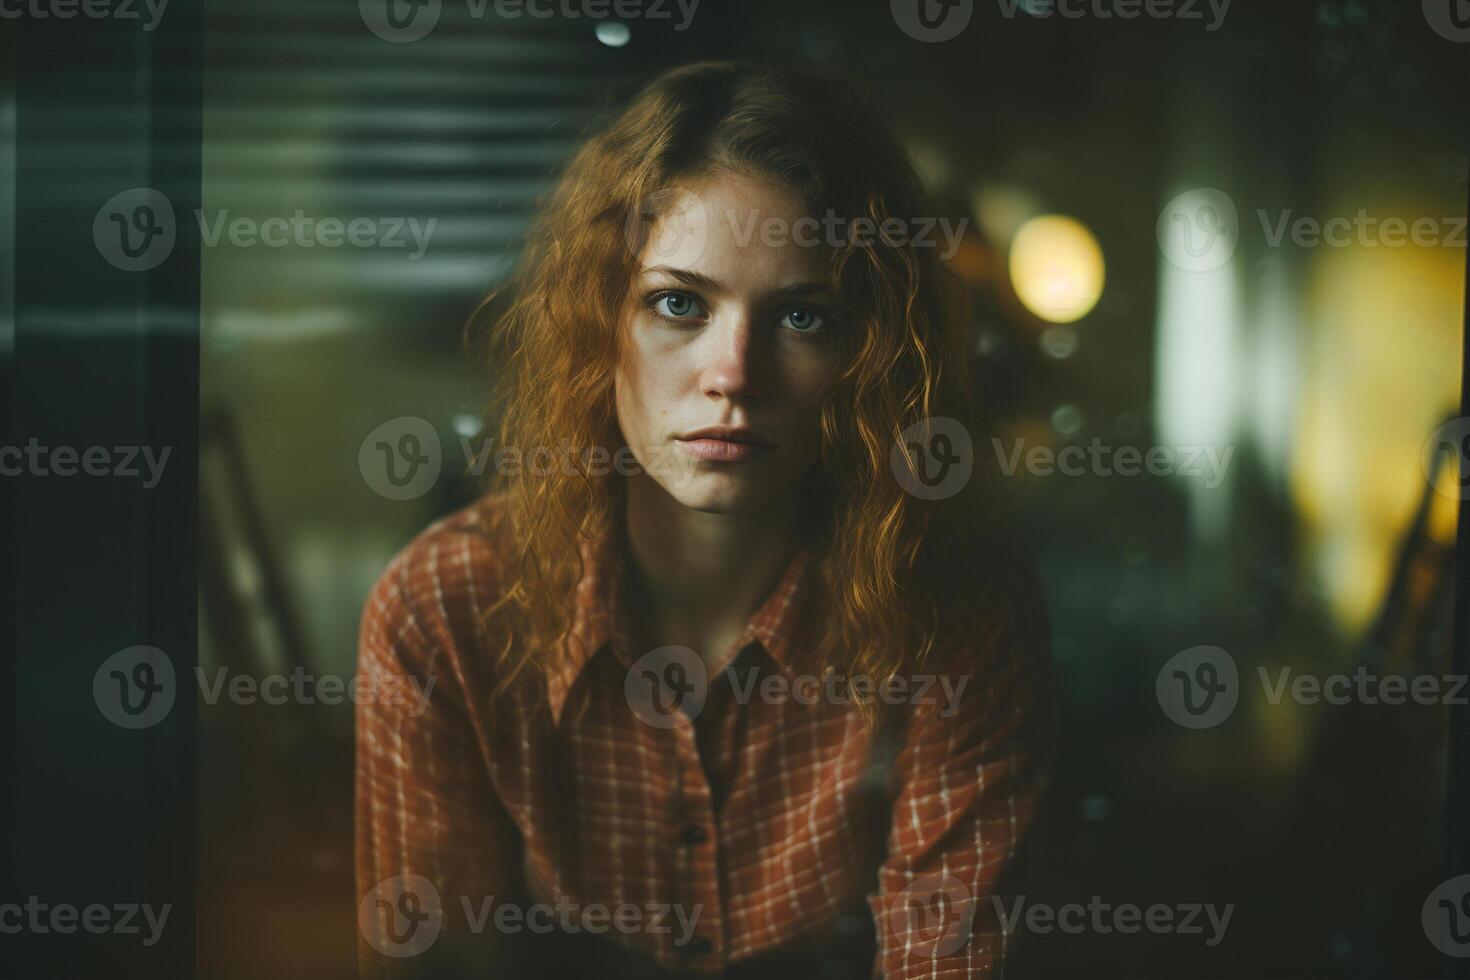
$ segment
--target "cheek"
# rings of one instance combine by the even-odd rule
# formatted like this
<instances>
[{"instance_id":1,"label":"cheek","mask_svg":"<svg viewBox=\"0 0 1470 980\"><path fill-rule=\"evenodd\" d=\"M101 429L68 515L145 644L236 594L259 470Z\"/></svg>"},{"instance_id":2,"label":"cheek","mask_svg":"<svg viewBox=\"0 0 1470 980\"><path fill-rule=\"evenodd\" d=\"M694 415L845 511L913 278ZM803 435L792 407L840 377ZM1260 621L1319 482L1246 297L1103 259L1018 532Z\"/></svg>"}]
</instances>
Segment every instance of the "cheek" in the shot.
<instances>
[{"instance_id":1,"label":"cheek","mask_svg":"<svg viewBox=\"0 0 1470 980\"><path fill-rule=\"evenodd\" d=\"M657 330L641 331L634 328L621 369L623 380L629 391L649 412L669 409L670 403L697 387L697 378L705 356L701 347L694 343L683 343L659 336Z\"/></svg>"},{"instance_id":2,"label":"cheek","mask_svg":"<svg viewBox=\"0 0 1470 980\"><path fill-rule=\"evenodd\" d=\"M646 415L639 371L634 366L620 365L615 374L614 386L615 404L618 424L626 442L641 444L646 426L645 419Z\"/></svg>"},{"instance_id":3,"label":"cheek","mask_svg":"<svg viewBox=\"0 0 1470 980\"><path fill-rule=\"evenodd\" d=\"M650 349L647 341L640 342L636 327L627 334L614 376L615 401L619 422L627 439L641 438L649 434L649 430L655 428L656 417L667 408L667 397L663 392L668 383L669 359Z\"/></svg>"},{"instance_id":4,"label":"cheek","mask_svg":"<svg viewBox=\"0 0 1470 980\"><path fill-rule=\"evenodd\" d=\"M835 382L840 372L838 358L833 352L822 350L818 351L802 351L789 356L785 362L783 387L792 404L813 413L820 407L827 393Z\"/></svg>"},{"instance_id":5,"label":"cheek","mask_svg":"<svg viewBox=\"0 0 1470 980\"><path fill-rule=\"evenodd\" d=\"M814 458L820 453L822 408L828 393L838 376L838 369L830 359L821 357L798 357L787 363L782 385L784 406L788 421L788 437L801 446L803 455Z\"/></svg>"}]
</instances>

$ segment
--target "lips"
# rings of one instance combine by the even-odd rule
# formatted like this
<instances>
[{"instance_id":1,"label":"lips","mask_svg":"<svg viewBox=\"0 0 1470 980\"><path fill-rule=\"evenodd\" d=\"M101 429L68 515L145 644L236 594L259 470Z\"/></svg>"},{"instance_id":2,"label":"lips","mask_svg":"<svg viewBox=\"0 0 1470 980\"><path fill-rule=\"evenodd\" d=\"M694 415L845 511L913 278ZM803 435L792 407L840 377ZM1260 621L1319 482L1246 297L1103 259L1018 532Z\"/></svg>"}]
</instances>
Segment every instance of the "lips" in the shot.
<instances>
[{"instance_id":1,"label":"lips","mask_svg":"<svg viewBox=\"0 0 1470 980\"><path fill-rule=\"evenodd\" d=\"M704 440L713 440L760 446L772 448L774 444L751 429L742 427L712 426L693 431L677 438L681 440L699 441Z\"/></svg>"},{"instance_id":2,"label":"lips","mask_svg":"<svg viewBox=\"0 0 1470 980\"><path fill-rule=\"evenodd\" d=\"M677 441L692 455L700 459L712 461L740 461L754 458L775 448L771 442L753 430L741 427L714 426L696 430L677 437Z\"/></svg>"}]
</instances>

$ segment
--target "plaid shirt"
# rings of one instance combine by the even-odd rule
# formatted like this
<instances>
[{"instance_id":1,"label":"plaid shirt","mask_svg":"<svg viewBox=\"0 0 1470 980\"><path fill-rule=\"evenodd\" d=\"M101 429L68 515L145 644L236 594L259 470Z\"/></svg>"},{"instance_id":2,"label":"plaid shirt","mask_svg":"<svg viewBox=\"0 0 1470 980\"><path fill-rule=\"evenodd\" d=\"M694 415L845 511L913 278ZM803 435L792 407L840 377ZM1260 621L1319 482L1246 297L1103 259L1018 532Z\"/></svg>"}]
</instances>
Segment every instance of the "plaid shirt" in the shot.
<instances>
[{"instance_id":1,"label":"plaid shirt","mask_svg":"<svg viewBox=\"0 0 1470 980\"><path fill-rule=\"evenodd\" d=\"M628 643L627 606L611 558L612 534L588 545L570 634L559 650L549 687L524 685L491 706L493 675L480 615L505 582L504 554L484 513L497 499L486 497L426 529L395 558L372 591L361 620L359 673L379 682L372 690L427 690L427 699L385 697L357 705L356 862L363 973L376 976L420 969L464 943L505 942L504 935L556 925L559 932L598 934L660 968L710 975L782 950L853 947L864 930L876 939L861 972L890 978L999 977L1007 943L990 899L1037 806L1049 747L1050 695L1044 615L1034 595L1015 600L1026 612L985 655L968 649L941 678L912 676L907 692L890 688L890 702L907 701L872 729L808 661L813 554L801 549L744 631L729 667L704 681L701 664L665 650L642 656ZM459 955L486 967L495 954L483 944Z\"/></svg>"}]
</instances>

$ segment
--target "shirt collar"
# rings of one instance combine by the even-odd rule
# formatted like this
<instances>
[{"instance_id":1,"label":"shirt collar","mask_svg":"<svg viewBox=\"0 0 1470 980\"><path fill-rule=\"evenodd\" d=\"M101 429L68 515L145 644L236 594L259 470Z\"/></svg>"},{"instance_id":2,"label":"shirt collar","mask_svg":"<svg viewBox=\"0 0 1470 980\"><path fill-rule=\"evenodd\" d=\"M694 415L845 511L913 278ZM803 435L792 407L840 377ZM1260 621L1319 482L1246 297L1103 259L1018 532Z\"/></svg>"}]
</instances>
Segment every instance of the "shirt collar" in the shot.
<instances>
[{"instance_id":1,"label":"shirt collar","mask_svg":"<svg viewBox=\"0 0 1470 980\"><path fill-rule=\"evenodd\" d=\"M570 692L585 665L605 649L626 669L638 659L633 650L626 595L627 581L617 555L615 530L609 526L581 545L582 574L576 589L572 625L561 641L555 665L548 678L548 694L554 727L558 725ZM794 680L798 665L794 642L811 592L814 557L809 545L802 543L793 555L773 590L748 620L735 648L738 652L753 643L759 644L789 680Z\"/></svg>"}]
</instances>

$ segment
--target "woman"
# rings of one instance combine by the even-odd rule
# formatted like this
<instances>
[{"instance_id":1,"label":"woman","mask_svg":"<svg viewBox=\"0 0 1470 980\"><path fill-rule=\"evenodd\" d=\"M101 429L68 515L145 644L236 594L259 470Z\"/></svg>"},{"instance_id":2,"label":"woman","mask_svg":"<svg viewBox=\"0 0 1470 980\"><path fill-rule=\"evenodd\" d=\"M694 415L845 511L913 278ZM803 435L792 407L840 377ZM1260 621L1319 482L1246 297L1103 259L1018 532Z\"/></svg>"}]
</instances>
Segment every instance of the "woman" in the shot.
<instances>
[{"instance_id":1,"label":"woman","mask_svg":"<svg viewBox=\"0 0 1470 980\"><path fill-rule=\"evenodd\" d=\"M792 69L707 62L665 74L574 157L535 231L509 306L480 309L499 383L497 487L418 536L387 569L363 611L360 672L436 684L426 705L362 704L358 713L357 864L365 972L463 976L552 957L568 971L590 961L601 976L669 973L917 977L996 976L1006 948L992 899L1035 810L1046 767L1049 702L1045 618L1034 584L986 531L966 456L966 352L955 288L921 235L919 185L900 149L850 82Z\"/></svg>"}]
</instances>

